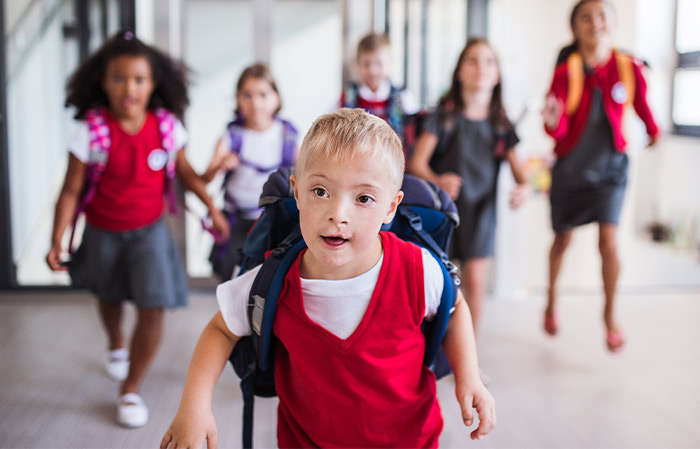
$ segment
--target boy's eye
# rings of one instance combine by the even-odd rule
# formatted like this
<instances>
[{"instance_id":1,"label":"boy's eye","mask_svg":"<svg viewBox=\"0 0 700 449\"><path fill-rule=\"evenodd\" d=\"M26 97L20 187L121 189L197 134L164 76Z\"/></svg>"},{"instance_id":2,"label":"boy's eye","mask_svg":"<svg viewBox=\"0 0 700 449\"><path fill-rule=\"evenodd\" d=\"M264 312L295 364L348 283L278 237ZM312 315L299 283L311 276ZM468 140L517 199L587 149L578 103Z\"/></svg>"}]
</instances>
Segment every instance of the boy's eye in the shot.
<instances>
[{"instance_id":1,"label":"boy's eye","mask_svg":"<svg viewBox=\"0 0 700 449\"><path fill-rule=\"evenodd\" d=\"M373 201L373 197L372 199L371 197L366 195L363 195L358 197L357 201L361 203L362 204L367 204Z\"/></svg>"},{"instance_id":2,"label":"boy's eye","mask_svg":"<svg viewBox=\"0 0 700 449\"><path fill-rule=\"evenodd\" d=\"M314 194L319 197L325 197L327 196L327 192L324 189L320 188L314 188L313 191Z\"/></svg>"}]
</instances>

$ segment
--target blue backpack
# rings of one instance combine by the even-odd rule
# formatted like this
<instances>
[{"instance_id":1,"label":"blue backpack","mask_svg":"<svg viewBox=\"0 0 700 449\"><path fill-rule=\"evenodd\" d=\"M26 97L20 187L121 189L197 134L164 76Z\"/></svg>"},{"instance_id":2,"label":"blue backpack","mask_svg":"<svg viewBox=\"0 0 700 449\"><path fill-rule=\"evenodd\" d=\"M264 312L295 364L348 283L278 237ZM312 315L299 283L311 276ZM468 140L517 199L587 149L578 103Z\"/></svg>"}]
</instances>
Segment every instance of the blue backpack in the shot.
<instances>
[{"instance_id":1,"label":"blue backpack","mask_svg":"<svg viewBox=\"0 0 700 449\"><path fill-rule=\"evenodd\" d=\"M239 275L262 263L251 288L249 298L248 317L252 332L251 336L240 338L229 358L239 379L244 401L243 422L243 448L252 448L253 414L254 396L267 397L276 396L274 381L274 346L273 323L279 295L290 267L306 245L301 235L298 211L289 180L294 168L281 168L270 176L263 189L259 205L265 209L243 244L244 257ZM432 369L438 379L451 372L441 344L457 294L459 282L456 267L449 261L446 251L454 228L459 222L456 206L445 192L434 184L406 174L402 186L404 197L392 222L383 226L381 230L393 232L401 238L428 249L438 262L443 272L444 288L436 316L422 325L426 340L424 364Z\"/></svg>"}]
</instances>

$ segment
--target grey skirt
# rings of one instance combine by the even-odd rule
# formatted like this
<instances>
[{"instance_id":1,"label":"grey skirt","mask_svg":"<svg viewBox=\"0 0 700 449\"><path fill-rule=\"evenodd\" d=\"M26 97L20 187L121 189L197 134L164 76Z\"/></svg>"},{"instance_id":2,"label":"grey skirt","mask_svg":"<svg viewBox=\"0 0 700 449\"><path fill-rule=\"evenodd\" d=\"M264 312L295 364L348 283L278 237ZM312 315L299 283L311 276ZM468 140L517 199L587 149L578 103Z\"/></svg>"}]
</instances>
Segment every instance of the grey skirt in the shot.
<instances>
[{"instance_id":1,"label":"grey skirt","mask_svg":"<svg viewBox=\"0 0 700 449\"><path fill-rule=\"evenodd\" d=\"M81 245L68 265L73 286L90 290L102 301L116 303L125 300L132 300L138 308L171 308L187 306L187 290L185 273L179 255L162 218L152 224L135 230L117 232L102 230L86 224Z\"/></svg>"},{"instance_id":2,"label":"grey skirt","mask_svg":"<svg viewBox=\"0 0 700 449\"><path fill-rule=\"evenodd\" d=\"M490 257L494 255L495 249L496 209L496 196L494 192L477 201L468 201L461 195L457 198L456 203L460 220L460 225L454 231L451 242L450 258L463 262L470 259Z\"/></svg>"}]
</instances>

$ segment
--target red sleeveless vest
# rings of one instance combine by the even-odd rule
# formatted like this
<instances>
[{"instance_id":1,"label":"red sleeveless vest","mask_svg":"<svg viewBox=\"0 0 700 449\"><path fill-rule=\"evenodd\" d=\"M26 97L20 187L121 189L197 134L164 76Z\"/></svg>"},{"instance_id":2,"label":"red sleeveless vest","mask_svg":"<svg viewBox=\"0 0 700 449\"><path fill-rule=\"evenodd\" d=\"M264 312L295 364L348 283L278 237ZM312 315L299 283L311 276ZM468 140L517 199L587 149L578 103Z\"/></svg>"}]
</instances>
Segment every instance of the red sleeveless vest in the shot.
<instances>
[{"instance_id":1,"label":"red sleeveless vest","mask_svg":"<svg viewBox=\"0 0 700 449\"><path fill-rule=\"evenodd\" d=\"M425 311L424 280L421 251L416 245L403 241L391 233L381 233L384 259L373 295L361 323L349 338L342 340L310 320L304 310L300 281L300 256L289 271L280 297L273 331L278 339L276 346L275 382L280 402L278 413L278 446L286 447L437 447L443 423L436 393L435 375L423 364L425 340L421 327Z\"/></svg>"}]
</instances>

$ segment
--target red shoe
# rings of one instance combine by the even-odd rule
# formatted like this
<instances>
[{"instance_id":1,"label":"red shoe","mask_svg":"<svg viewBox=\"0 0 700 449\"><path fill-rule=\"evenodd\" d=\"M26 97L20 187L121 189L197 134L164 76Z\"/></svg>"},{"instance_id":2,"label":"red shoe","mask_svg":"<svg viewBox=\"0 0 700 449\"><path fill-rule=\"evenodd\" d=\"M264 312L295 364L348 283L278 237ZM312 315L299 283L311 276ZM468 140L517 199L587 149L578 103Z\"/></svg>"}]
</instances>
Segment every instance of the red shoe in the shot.
<instances>
[{"instance_id":1,"label":"red shoe","mask_svg":"<svg viewBox=\"0 0 700 449\"><path fill-rule=\"evenodd\" d=\"M555 314L550 315L545 312L544 317L544 329L547 334L551 336L555 336L558 332L558 328L557 319Z\"/></svg>"},{"instance_id":2,"label":"red shoe","mask_svg":"<svg viewBox=\"0 0 700 449\"><path fill-rule=\"evenodd\" d=\"M606 341L608 350L614 353L622 352L625 344L625 336L622 330L615 332L608 329L606 333Z\"/></svg>"}]
</instances>

